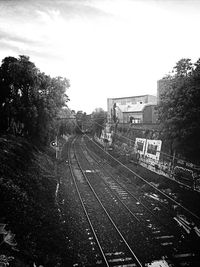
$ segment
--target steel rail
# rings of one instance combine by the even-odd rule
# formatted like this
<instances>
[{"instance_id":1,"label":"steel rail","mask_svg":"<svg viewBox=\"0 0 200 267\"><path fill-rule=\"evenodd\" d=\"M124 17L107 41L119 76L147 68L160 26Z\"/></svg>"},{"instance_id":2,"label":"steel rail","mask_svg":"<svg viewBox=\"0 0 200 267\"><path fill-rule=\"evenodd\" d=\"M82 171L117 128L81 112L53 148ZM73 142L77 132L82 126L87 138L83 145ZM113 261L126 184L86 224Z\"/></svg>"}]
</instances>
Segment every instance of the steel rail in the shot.
<instances>
[{"instance_id":1,"label":"steel rail","mask_svg":"<svg viewBox=\"0 0 200 267\"><path fill-rule=\"evenodd\" d=\"M85 133L84 136L85 136L97 146L106 154L109 156L130 172L134 174L136 176L155 190L164 196L168 199L175 204L180 207L195 218L200 221L200 217L196 214L188 209L178 202L163 192L147 181L141 176L129 168L117 159L108 153L108 152L101 148L101 146L97 144L87 135Z\"/></svg>"},{"instance_id":2,"label":"steel rail","mask_svg":"<svg viewBox=\"0 0 200 267\"><path fill-rule=\"evenodd\" d=\"M163 233L161 234L161 238L158 237L158 238L154 236L154 241L157 246L160 246L160 249L165 249L163 248L162 247L162 236L168 236L172 233L171 232L170 230L174 230L173 228L161 221L160 220L152 211L139 200L128 190L123 186L114 178L113 179L113 175L109 173L109 178L111 175L111 180L114 179L117 184L121 187L127 192L143 206L145 210L146 210L155 218L153 219L159 220L161 225L162 225L163 229L165 229ZM92 160L94 160L96 163L97 161L96 165L92 165L95 163L92 161L90 164L89 156L88 158L84 151L83 145L81 145L81 149L83 154L85 154L85 157L88 162L89 165L87 166L91 165L93 168L98 169L98 166L104 170L102 171L108 174L108 173L105 169L105 165L103 168L103 165L99 163L96 159L91 156L89 151L87 150L88 153ZM173 251L173 247L171 248L171 252L167 253L165 252L167 251L163 250L163 255L167 255L169 260L172 262L174 261L174 257L172 251ZM116 196L115 190L110 188L109 183L110 182L105 181L102 175L102 180L106 186L109 190L111 192ZM148 235L151 234L153 235L154 234L147 229L145 227L144 230ZM118 198L122 204L124 204L125 207L127 205L122 202L127 200L121 200L118 196ZM176 234L173 233L172 237L175 238L177 238ZM183 249L181 253L185 253L184 246ZM145 224L146 219L147 218L143 218ZM97 175L101 177L98 171ZM179 238L176 240L176 244L178 242ZM130 211L130 210L127 206L127 210ZM142 226L142 221L140 221L140 222ZM173 242L173 246L175 241L175 239ZM185 243L185 248L187 247ZM161 243L158 241L161 240ZM179 244L176 245L179 247ZM188 250L187 253L189 253ZM132 211L131 214L132 216Z\"/></svg>"},{"instance_id":3,"label":"steel rail","mask_svg":"<svg viewBox=\"0 0 200 267\"><path fill-rule=\"evenodd\" d=\"M97 166L100 166L103 170L104 173L108 174L110 178L114 180L119 187L123 188L124 191L128 193L128 195L132 197L134 199L139 203L140 203L143 208L153 216L154 220L159 221L159 222L163 228L164 229L169 233L172 231L170 230L174 230L172 226L168 225L160 219L160 217L155 214L151 209L146 206L146 204L142 203L140 199L133 195L133 193L132 193L114 177L112 173L108 172L105 168L105 165L102 164L98 162L94 155L95 153L88 149L87 145L86 148L92 159L96 162ZM131 215L135 215L132 212L125 203L122 202L126 200L124 200L120 199L120 198L114 190L110 188L109 183L104 180L103 179L104 184L109 187L107 188L112 192L131 214ZM151 233L149 230L144 229L148 234ZM173 214L172 219L176 221L176 220ZM142 223L141 220L140 222Z\"/></svg>"},{"instance_id":4,"label":"steel rail","mask_svg":"<svg viewBox=\"0 0 200 267\"><path fill-rule=\"evenodd\" d=\"M140 199L135 196L123 185L118 181L117 181L113 175L109 173L109 175L110 175L115 182L120 186L133 198L138 202L150 213L154 216L155 216L153 212L144 204L142 203ZM102 166L103 169L103 165L97 161L94 157L95 156L90 156L96 161L99 166ZM104 172L108 173L105 169L104 168Z\"/></svg>"},{"instance_id":5,"label":"steel rail","mask_svg":"<svg viewBox=\"0 0 200 267\"><path fill-rule=\"evenodd\" d=\"M105 169L105 165L100 164L96 158L90 154L94 152L91 152L86 146L86 148L92 159L96 161L97 166L100 166L103 170L103 172L108 174L110 178L114 180L119 187L123 188L124 191L128 193L128 195L132 197L134 199L139 203L140 203L144 210L150 213L153 217L155 219L160 222L161 226L169 232L170 231L174 229L168 225L165 224L159 217L154 214L154 212L143 203L142 203L140 199L135 196L123 185L118 181L116 179L113 175L106 170ZM108 187L109 191L113 193L118 199L122 204L130 213L135 219L135 215L123 201L125 201L120 198L114 190L110 188L109 183L104 180L103 179L104 184ZM145 228L144 230L149 234L151 233L150 231ZM141 220L138 219L140 223L142 223ZM84 154L84 151L83 152Z\"/></svg>"},{"instance_id":6,"label":"steel rail","mask_svg":"<svg viewBox=\"0 0 200 267\"><path fill-rule=\"evenodd\" d=\"M116 183L120 186L132 197L138 202L147 210L153 215L154 215L152 211L147 207L137 198L127 189L126 188L126 187L122 185L114 178L112 174L109 173L103 168L104 166L98 162L95 158L91 156L97 163L102 169L104 169L104 172L110 175L114 179ZM109 188L110 192L114 193L114 194L117 198L122 204L139 223L140 220L128 207L114 191L115 190L112 190L108 185L108 190ZM103 181L106 186L108 184L104 181ZM88 151L89 153L89 150Z\"/></svg>"},{"instance_id":7,"label":"steel rail","mask_svg":"<svg viewBox=\"0 0 200 267\"><path fill-rule=\"evenodd\" d=\"M161 224L168 232L168 234L171 228L171 230L173 229L172 226L167 225L161 221L160 220L161 219L157 216L144 204L127 189L126 187L116 180L112 173L108 172L105 167L105 165L98 161L99 157L87 147L86 143L84 143L85 146L82 145L82 150L84 154L85 154L84 150L87 151L87 152L96 165L93 165L94 163L90 163L89 158L87 158L87 153L85 156L90 164L92 164L93 168L95 167L96 169L99 165L103 170L103 173L109 174L109 177L115 181L118 185L141 204L145 209L145 210L149 211L152 216L156 219L160 221ZM103 179L104 184L108 187L110 191L115 191L115 190L110 188L109 182L108 182ZM174 256L169 254L168 256L171 261L173 262L174 260ZM187 226L187 232L188 234L188 229L191 230L189 226ZM186 241L186 248L188 244L189 246L187 239ZM173 218L176 222L176 217L174 217ZM124 201L120 199L120 203L121 202ZM182 225L182 226L186 228L185 225ZM178 219L177 222L179 223ZM126 209L129 210L129 208ZM115 195L118 193L114 194ZM96 159L95 157L96 155ZM147 232L149 232L148 230ZM159 239L158 237L157 239ZM180 251L179 253L181 253ZM119 197L118 198L119 200ZM125 205L126 207L126 204ZM162 239L161 240L162 242Z\"/></svg>"},{"instance_id":8,"label":"steel rail","mask_svg":"<svg viewBox=\"0 0 200 267\"><path fill-rule=\"evenodd\" d=\"M128 207L124 202L123 204L123 202L119 196L113 191L115 190L112 190L108 185L107 189L108 188L110 192L114 193L115 196L127 210L134 218L135 219L139 222L140 222L140 220ZM125 187L122 186L117 182L122 188L126 190L124 191L128 192L128 190L125 189ZM103 181L106 186L108 184L104 181ZM98 163L100 167L102 165ZM105 172L109 173L106 171L105 171ZM140 203L141 205L143 204L141 203ZM88 162L87 158L86 159ZM139 200L138 201L139 203Z\"/></svg>"},{"instance_id":9,"label":"steel rail","mask_svg":"<svg viewBox=\"0 0 200 267\"><path fill-rule=\"evenodd\" d=\"M108 262L101 246L98 238L95 231L91 221L89 217L88 213L85 207L83 200L79 191L75 177L72 166L71 157L70 158L71 143L70 146L68 153L68 161L70 170L73 180L77 193L83 209L86 217L91 229L96 241L102 256L106 266L109 267L109 263ZM74 142L76 138L72 141L72 143Z\"/></svg>"},{"instance_id":10,"label":"steel rail","mask_svg":"<svg viewBox=\"0 0 200 267\"><path fill-rule=\"evenodd\" d=\"M107 216L107 217L110 221L121 238L131 254L134 258L137 264L141 267L143 266L141 261L138 258L134 252L131 248L121 232L120 231L115 223L104 206L96 193L89 181L81 166L80 167L80 163L76 155L74 150L74 154L76 158L78 165L87 183L94 195L97 200ZM85 208L84 210L86 210ZM83 204L84 206L84 203ZM88 216L89 218L89 215Z\"/></svg>"},{"instance_id":11,"label":"steel rail","mask_svg":"<svg viewBox=\"0 0 200 267\"><path fill-rule=\"evenodd\" d=\"M133 198L139 203L140 203L142 207L146 210L154 217L160 221L160 218L157 217L152 210L145 205L140 199L133 195L133 193L132 193L123 185L118 181L117 180L112 174L107 172L104 167L101 163L99 163L97 159L96 160L94 154L92 157L91 153L95 154L86 147L92 158L96 161L99 166L103 166L102 167L105 173L109 174L116 183L121 187ZM161 206L170 213L168 208L167 208L161 203L159 203L160 205ZM161 221L162 225L164 225L166 227L164 223L162 222ZM144 192L141 188L140 190L143 192ZM144 200L147 202L150 202L146 200ZM174 217L174 214L173 215Z\"/></svg>"},{"instance_id":12,"label":"steel rail","mask_svg":"<svg viewBox=\"0 0 200 267\"><path fill-rule=\"evenodd\" d=\"M124 191L128 193L128 195L135 199L138 203L140 203L144 210L148 212L153 216L154 220L160 221L161 226L166 229L169 234L170 229L173 230L172 229L172 228L168 226L163 222L161 221L159 217L154 214L149 208L136 197L124 186L119 182L116 180L112 174L105 170L105 166L104 166L100 163L90 154L91 158L95 160L98 167L99 165L103 170L103 172L107 173L116 183L119 187L123 188ZM103 178L103 182L110 192L115 195L115 196L119 201L134 218L142 225L142 223L141 219L137 218L137 217L123 201L125 201L126 200L122 200L119 195L115 192L115 190L110 188L108 181L107 183ZM144 228L144 230L148 235L151 234L152 234L149 229ZM89 154L91 151L90 152L86 146L86 148ZM84 152L83 148L81 148L83 152L84 154ZM89 161L86 156L87 161L89 162ZM157 242L157 244L158 244L160 245L161 244ZM145 222L145 217L144 220ZM171 228L169 229L167 228Z\"/></svg>"}]
</instances>

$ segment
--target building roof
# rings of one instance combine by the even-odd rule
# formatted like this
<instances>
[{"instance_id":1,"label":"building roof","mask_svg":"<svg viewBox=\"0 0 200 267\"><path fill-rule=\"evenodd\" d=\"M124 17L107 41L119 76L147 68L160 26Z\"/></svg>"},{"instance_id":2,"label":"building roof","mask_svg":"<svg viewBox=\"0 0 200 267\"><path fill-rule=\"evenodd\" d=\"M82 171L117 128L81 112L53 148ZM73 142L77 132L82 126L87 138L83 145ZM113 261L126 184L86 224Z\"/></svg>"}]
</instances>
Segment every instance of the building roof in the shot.
<instances>
[{"instance_id":1,"label":"building roof","mask_svg":"<svg viewBox=\"0 0 200 267\"><path fill-rule=\"evenodd\" d=\"M133 96L124 97L110 98L107 99L117 100L120 99L124 99L135 98L148 96L152 96L156 98L156 96L154 95L147 94L143 95Z\"/></svg>"}]
</instances>

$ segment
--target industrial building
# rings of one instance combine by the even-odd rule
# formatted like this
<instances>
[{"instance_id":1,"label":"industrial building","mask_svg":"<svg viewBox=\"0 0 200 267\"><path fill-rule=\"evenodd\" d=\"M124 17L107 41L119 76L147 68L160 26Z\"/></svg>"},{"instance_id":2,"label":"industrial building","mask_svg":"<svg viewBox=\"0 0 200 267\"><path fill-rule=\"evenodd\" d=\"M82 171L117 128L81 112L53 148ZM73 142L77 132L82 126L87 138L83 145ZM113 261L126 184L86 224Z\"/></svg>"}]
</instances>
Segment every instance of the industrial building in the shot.
<instances>
[{"instance_id":1,"label":"industrial building","mask_svg":"<svg viewBox=\"0 0 200 267\"><path fill-rule=\"evenodd\" d=\"M146 95L134 96L130 97L114 98L108 98L107 101L108 121L112 122L113 116L114 115L115 115L119 123L156 123L157 118L156 113L157 97L152 95Z\"/></svg>"}]
</instances>

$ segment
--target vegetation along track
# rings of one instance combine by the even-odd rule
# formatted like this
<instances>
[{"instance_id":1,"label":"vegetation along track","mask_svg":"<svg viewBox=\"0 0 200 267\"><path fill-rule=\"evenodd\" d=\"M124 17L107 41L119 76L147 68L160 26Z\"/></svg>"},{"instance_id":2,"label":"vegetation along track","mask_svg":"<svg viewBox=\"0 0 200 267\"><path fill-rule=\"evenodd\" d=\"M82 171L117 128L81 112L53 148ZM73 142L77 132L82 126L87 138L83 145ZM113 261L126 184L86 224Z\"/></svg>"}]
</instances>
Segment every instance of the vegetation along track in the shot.
<instances>
[{"instance_id":1,"label":"vegetation along track","mask_svg":"<svg viewBox=\"0 0 200 267\"><path fill-rule=\"evenodd\" d=\"M84 145L82 159L85 156L90 163L92 167L88 167L88 171L98 170L98 175L104 183L105 188L107 184L107 195L113 194L117 202L121 201L126 208L136 220L141 222L142 230L139 228L140 233L143 233L143 242L148 239L154 248L149 248L149 257L155 257L153 252L156 247L157 255L168 255L168 258L177 265L186 264L189 266L194 266L194 262L199 261L199 255L195 248L198 248L198 244L194 243L194 239L199 242L199 238L195 230L182 214L176 214L176 209L174 210L173 205L183 209L187 213L196 219L196 224L199 218L198 216L164 193L164 198L158 197L157 193L161 194L160 190L153 186L156 193L152 193L152 198L146 198L147 194L140 189L139 192L131 182L123 177L110 175L113 171L111 167L101 158L92 152ZM86 161L83 166L87 166ZM173 204L169 205L170 200ZM140 238L138 234L137 239Z\"/></svg>"},{"instance_id":2,"label":"vegetation along track","mask_svg":"<svg viewBox=\"0 0 200 267\"><path fill-rule=\"evenodd\" d=\"M79 147L75 140L70 151L70 163L74 181L78 194L87 218L88 222L90 226L90 230L93 235L92 239L94 244L94 248L99 256L97 258L96 265L109 266L143 266L141 262L137 257L135 253L131 248L124 237L120 230L116 225L112 217L109 213L108 209L95 191L89 180L94 177L94 173L90 173L90 178L88 178L86 174L87 172L82 169L80 165L80 152ZM100 189L98 193L102 190Z\"/></svg>"}]
</instances>

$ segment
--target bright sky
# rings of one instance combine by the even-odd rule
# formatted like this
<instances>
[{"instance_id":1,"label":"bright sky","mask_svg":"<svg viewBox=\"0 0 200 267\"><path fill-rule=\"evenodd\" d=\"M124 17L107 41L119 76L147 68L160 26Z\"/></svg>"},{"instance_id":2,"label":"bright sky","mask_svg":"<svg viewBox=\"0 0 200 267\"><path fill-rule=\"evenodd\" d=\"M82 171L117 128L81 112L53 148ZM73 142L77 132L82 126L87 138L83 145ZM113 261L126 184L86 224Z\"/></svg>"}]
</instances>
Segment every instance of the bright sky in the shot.
<instances>
[{"instance_id":1,"label":"bright sky","mask_svg":"<svg viewBox=\"0 0 200 267\"><path fill-rule=\"evenodd\" d=\"M191 58L194 63L200 56L200 40L199 36L200 20L200 1L175 0L171 1L163 0L148 0L144 1L128 0L0 0L0 60L7 56L28 55L30 59L42 71L52 76L63 76L70 80L71 86L67 93L70 99L69 105L70 109L81 110L90 114L95 108L102 107L105 111L108 97L124 97L145 94L151 94L156 95L157 89L157 80L172 70L177 61L183 58Z\"/></svg>"}]
</instances>

